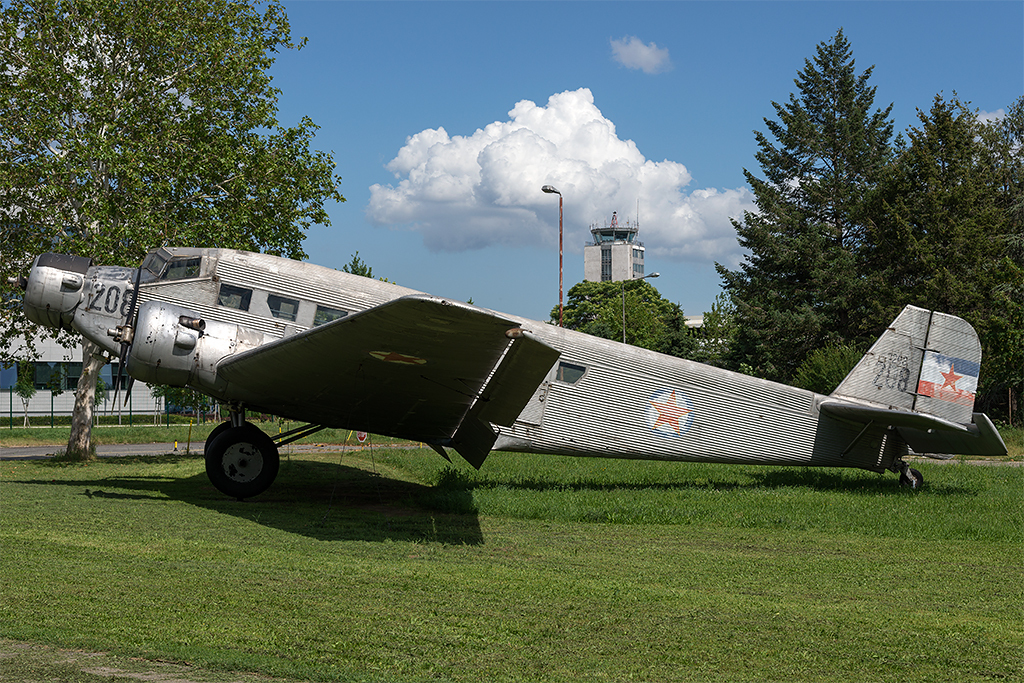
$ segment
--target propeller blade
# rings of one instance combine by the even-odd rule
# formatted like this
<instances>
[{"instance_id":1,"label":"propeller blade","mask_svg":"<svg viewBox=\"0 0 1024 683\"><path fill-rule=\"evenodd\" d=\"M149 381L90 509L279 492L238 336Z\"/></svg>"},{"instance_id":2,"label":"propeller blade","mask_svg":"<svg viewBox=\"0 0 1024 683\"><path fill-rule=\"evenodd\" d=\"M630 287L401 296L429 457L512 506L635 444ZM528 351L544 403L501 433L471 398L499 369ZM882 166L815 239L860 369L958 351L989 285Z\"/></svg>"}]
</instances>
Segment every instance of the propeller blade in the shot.
<instances>
[{"instance_id":1,"label":"propeller blade","mask_svg":"<svg viewBox=\"0 0 1024 683\"><path fill-rule=\"evenodd\" d=\"M133 385L135 380L134 377L129 376L127 385L126 390L126 395L124 405L127 405L129 402Z\"/></svg>"},{"instance_id":2,"label":"propeller blade","mask_svg":"<svg viewBox=\"0 0 1024 683\"><path fill-rule=\"evenodd\" d=\"M140 286L141 276L141 266L137 271L129 310L125 318L122 328L124 329L131 328L131 339L134 335L134 320L138 299L138 291ZM114 401L116 404L121 386L125 366L126 366L131 345L129 341L121 341L118 368ZM127 404L130 397L131 388L133 383L133 378L129 377L128 385L126 391L125 405Z\"/></svg>"}]
</instances>

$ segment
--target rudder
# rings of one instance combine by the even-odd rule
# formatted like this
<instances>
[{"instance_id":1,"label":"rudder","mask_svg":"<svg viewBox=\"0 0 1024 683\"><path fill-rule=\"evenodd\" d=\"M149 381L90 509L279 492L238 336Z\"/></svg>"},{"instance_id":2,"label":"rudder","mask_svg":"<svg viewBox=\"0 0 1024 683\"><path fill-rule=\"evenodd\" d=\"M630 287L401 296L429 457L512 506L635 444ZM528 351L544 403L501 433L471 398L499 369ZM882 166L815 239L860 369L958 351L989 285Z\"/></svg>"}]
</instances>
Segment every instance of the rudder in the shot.
<instances>
[{"instance_id":1,"label":"rudder","mask_svg":"<svg viewBox=\"0 0 1024 683\"><path fill-rule=\"evenodd\" d=\"M910 411L934 416L959 424L971 424L981 360L981 344L972 326L961 318L908 305L831 395L832 397L862 402L885 409Z\"/></svg>"}]
</instances>

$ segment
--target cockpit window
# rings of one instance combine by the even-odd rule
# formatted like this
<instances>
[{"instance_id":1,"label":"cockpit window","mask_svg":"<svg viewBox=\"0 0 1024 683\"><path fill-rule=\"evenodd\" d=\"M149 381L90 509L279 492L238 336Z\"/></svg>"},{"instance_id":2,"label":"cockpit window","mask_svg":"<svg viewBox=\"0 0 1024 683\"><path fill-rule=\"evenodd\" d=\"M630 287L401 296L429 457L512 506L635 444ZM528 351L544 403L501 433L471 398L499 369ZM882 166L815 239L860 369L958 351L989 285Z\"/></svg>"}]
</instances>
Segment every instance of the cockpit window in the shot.
<instances>
[{"instance_id":1,"label":"cockpit window","mask_svg":"<svg viewBox=\"0 0 1024 683\"><path fill-rule=\"evenodd\" d=\"M341 310L318 305L316 311L314 319L314 327L322 325L344 317L349 313Z\"/></svg>"},{"instance_id":2,"label":"cockpit window","mask_svg":"<svg viewBox=\"0 0 1024 683\"><path fill-rule=\"evenodd\" d=\"M142 269L152 275L152 279L158 278L167 262L167 258L159 251L155 251L148 254L142 264Z\"/></svg>"},{"instance_id":3,"label":"cockpit window","mask_svg":"<svg viewBox=\"0 0 1024 683\"><path fill-rule=\"evenodd\" d=\"M227 284L221 284L219 294L218 301L219 305L248 312L252 295L252 290Z\"/></svg>"},{"instance_id":4,"label":"cockpit window","mask_svg":"<svg viewBox=\"0 0 1024 683\"><path fill-rule=\"evenodd\" d=\"M268 294L268 305L271 312L274 317L290 321L295 321L299 305L299 301L272 294Z\"/></svg>"},{"instance_id":5,"label":"cockpit window","mask_svg":"<svg viewBox=\"0 0 1024 683\"><path fill-rule=\"evenodd\" d=\"M177 280L200 277L201 257L176 257L171 259L161 279L166 280Z\"/></svg>"}]
</instances>

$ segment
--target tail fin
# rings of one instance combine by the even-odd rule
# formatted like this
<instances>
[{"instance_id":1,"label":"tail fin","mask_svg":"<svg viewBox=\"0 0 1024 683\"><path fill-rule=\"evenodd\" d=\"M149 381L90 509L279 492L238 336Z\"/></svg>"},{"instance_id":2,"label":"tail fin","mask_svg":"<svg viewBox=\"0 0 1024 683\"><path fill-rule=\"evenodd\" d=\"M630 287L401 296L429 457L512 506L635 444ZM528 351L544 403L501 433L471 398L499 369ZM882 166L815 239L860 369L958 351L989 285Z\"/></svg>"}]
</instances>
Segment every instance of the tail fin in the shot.
<instances>
[{"instance_id":1,"label":"tail fin","mask_svg":"<svg viewBox=\"0 0 1024 683\"><path fill-rule=\"evenodd\" d=\"M933 416L964 426L971 423L981 361L981 346L977 335L969 323L960 318L911 306L907 306L833 393L832 397L866 403L883 409L909 411Z\"/></svg>"}]
</instances>

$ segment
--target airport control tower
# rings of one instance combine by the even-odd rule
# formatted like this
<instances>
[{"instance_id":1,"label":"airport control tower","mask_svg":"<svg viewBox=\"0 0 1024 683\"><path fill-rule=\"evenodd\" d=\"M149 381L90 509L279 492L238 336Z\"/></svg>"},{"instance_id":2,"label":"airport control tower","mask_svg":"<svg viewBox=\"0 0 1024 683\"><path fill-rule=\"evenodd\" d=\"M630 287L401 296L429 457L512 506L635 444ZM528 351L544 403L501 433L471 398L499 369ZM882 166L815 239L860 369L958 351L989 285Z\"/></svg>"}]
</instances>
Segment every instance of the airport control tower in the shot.
<instances>
[{"instance_id":1,"label":"airport control tower","mask_svg":"<svg viewBox=\"0 0 1024 683\"><path fill-rule=\"evenodd\" d=\"M593 224L591 230L593 241L584 246L584 279L588 281L618 281L642 277L644 273L644 245L636 239L639 230L637 222L631 223L627 220L623 226L618 223L617 214L613 212L610 224L603 227Z\"/></svg>"}]
</instances>

